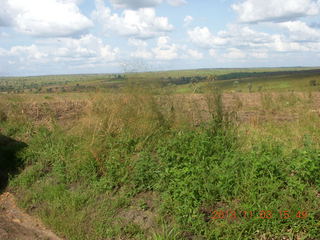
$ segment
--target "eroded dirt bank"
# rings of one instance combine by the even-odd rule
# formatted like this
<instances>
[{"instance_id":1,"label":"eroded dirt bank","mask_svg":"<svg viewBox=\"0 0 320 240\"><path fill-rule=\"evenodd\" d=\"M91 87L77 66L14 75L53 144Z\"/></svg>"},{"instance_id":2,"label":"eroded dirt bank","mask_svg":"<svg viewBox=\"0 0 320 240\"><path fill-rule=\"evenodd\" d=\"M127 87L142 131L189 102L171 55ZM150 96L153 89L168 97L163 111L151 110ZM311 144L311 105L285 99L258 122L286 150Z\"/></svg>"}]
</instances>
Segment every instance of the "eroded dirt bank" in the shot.
<instances>
[{"instance_id":1,"label":"eroded dirt bank","mask_svg":"<svg viewBox=\"0 0 320 240\"><path fill-rule=\"evenodd\" d=\"M3 240L62 240L49 230L45 228L43 224L39 220L32 217L17 207L15 200L13 195L7 192L0 195L0 239Z\"/></svg>"}]
</instances>

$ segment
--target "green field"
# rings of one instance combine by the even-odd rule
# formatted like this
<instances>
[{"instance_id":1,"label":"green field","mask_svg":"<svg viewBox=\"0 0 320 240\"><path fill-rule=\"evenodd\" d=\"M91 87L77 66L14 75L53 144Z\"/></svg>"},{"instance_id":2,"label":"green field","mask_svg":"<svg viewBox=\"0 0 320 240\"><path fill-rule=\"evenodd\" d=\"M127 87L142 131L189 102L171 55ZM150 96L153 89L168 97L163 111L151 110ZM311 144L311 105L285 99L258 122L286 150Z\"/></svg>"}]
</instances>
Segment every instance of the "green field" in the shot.
<instances>
[{"instance_id":1,"label":"green field","mask_svg":"<svg viewBox=\"0 0 320 240\"><path fill-rule=\"evenodd\" d=\"M160 72L131 73L119 74L103 74L81 75L33 76L35 77L0 77L0 92L9 93L23 93L80 92L90 92L103 89L107 91L114 89L118 89L124 86L125 82L145 82L157 84L162 87L168 86L171 88L176 87L175 91L184 93L193 92L195 87L199 85L197 89L201 91L205 91L205 89L201 89L203 83L214 80L220 88L230 91L246 91L279 90L314 90L311 86L310 81L315 81L315 86L320 84L320 70L313 68L258 68L256 69L210 69L188 70Z\"/></svg>"},{"instance_id":2,"label":"green field","mask_svg":"<svg viewBox=\"0 0 320 240\"><path fill-rule=\"evenodd\" d=\"M16 195L20 206L32 215L37 216L58 235L68 240L137 239L209 239L216 240L253 239L266 240L301 239L316 240L320 238L320 70L315 68L264 68L258 69L206 69L160 72L112 74L100 75L78 75L0 78L0 134L23 143L19 149L0 145L0 171L9 175L9 182L1 190L7 189Z\"/></svg>"}]
</instances>

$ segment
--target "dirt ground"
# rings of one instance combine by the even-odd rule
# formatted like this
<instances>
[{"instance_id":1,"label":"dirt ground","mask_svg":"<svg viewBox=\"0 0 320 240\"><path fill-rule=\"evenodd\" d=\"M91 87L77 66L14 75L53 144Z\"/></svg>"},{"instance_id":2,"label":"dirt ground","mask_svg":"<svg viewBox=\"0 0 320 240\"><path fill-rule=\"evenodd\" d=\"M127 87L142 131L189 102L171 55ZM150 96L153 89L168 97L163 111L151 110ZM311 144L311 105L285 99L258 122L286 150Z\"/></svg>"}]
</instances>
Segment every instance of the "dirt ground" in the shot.
<instances>
[{"instance_id":1,"label":"dirt ground","mask_svg":"<svg viewBox=\"0 0 320 240\"><path fill-rule=\"evenodd\" d=\"M45 228L43 224L39 220L34 218L27 214L17 207L15 200L13 195L7 192L0 195L0 240L62 240L49 230Z\"/></svg>"}]
</instances>

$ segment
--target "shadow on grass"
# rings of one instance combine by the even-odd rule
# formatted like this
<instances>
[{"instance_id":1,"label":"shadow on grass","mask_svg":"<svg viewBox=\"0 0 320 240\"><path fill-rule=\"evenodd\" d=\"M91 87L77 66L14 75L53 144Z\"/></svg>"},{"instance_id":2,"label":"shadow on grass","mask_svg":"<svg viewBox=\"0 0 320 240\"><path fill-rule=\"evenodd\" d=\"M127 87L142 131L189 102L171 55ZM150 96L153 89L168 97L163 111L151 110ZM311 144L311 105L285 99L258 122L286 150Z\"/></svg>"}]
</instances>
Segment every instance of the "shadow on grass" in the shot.
<instances>
[{"instance_id":1,"label":"shadow on grass","mask_svg":"<svg viewBox=\"0 0 320 240\"><path fill-rule=\"evenodd\" d=\"M0 194L4 191L8 184L9 176L17 174L19 170L22 166L22 160L17 157L17 153L24 148L27 147L27 144L15 140L9 137L0 134Z\"/></svg>"}]
</instances>

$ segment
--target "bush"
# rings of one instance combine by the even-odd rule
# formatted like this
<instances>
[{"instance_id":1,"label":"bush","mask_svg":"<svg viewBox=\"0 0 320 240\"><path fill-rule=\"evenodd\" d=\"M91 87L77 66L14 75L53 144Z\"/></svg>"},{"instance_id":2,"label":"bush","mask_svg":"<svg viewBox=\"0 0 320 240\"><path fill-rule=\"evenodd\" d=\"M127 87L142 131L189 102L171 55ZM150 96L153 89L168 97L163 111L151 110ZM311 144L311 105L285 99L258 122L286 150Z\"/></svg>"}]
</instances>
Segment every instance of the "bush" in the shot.
<instances>
[{"instance_id":1,"label":"bush","mask_svg":"<svg viewBox=\"0 0 320 240\"><path fill-rule=\"evenodd\" d=\"M0 109L0 122L6 122L8 118L5 112Z\"/></svg>"},{"instance_id":2,"label":"bush","mask_svg":"<svg viewBox=\"0 0 320 240\"><path fill-rule=\"evenodd\" d=\"M310 86L317 86L317 81L315 80L310 80L309 83Z\"/></svg>"}]
</instances>

